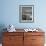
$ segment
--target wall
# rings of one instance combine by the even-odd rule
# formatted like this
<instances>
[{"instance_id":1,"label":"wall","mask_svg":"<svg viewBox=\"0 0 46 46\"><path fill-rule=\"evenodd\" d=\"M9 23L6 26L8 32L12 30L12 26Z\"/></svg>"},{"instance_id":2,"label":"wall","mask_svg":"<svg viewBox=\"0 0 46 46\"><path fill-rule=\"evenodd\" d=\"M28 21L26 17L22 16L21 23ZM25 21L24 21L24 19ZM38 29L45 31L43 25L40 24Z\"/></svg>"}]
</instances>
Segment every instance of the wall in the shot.
<instances>
[{"instance_id":1,"label":"wall","mask_svg":"<svg viewBox=\"0 0 46 46\"><path fill-rule=\"evenodd\" d=\"M34 28L38 27L42 28L46 33L46 7L45 3L46 5L46 0L0 0L0 28L1 26L0 30L0 32L3 26L3 28L10 24L12 24L16 27L14 28L30 28L28 27L32 28L30 27ZM32 23L19 23L19 5L32 5L33 3L34 7L34 22Z\"/></svg>"},{"instance_id":2,"label":"wall","mask_svg":"<svg viewBox=\"0 0 46 46\"><path fill-rule=\"evenodd\" d=\"M43 1L39 0L1 0L1 9L0 22L0 26L2 24L6 26L10 24L12 24L17 28L24 28L35 27L39 27L40 24L41 27L45 27L46 29L46 22L43 20L46 20L46 12L45 14L46 10L46 4L45 6L46 2L46 1L42 0ZM33 3L34 7L34 22L32 23L19 23L19 5L32 5Z\"/></svg>"}]
</instances>

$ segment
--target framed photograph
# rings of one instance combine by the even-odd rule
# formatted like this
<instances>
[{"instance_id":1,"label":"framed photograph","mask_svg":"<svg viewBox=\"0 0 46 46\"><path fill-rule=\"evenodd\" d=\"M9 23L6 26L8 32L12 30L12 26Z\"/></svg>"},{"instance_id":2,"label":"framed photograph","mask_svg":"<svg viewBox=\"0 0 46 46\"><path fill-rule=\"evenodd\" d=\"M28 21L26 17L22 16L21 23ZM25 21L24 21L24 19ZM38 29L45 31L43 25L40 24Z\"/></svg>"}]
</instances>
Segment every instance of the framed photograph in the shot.
<instances>
[{"instance_id":1,"label":"framed photograph","mask_svg":"<svg viewBox=\"0 0 46 46\"><path fill-rule=\"evenodd\" d=\"M34 5L19 5L19 21L23 23L27 23L34 22Z\"/></svg>"}]
</instances>

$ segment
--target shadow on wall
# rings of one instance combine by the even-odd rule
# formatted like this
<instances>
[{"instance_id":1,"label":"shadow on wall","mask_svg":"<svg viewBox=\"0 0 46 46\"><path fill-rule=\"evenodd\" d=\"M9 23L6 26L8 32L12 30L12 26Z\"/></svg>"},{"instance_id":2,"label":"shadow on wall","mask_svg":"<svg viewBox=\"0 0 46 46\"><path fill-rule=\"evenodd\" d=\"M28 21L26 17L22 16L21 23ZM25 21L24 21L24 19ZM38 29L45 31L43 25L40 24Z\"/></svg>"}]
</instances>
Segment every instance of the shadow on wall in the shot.
<instances>
[{"instance_id":1,"label":"shadow on wall","mask_svg":"<svg viewBox=\"0 0 46 46\"><path fill-rule=\"evenodd\" d=\"M6 28L4 24L0 24L0 43L2 43L2 38L3 34L1 34L7 30L4 30L4 28Z\"/></svg>"}]
</instances>

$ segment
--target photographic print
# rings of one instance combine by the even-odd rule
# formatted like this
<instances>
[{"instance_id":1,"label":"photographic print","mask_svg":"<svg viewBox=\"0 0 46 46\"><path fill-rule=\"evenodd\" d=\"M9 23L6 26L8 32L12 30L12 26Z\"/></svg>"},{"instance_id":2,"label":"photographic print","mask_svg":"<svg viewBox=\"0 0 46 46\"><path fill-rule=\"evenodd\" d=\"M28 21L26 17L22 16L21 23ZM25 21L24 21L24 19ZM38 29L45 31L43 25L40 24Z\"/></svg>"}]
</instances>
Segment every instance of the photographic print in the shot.
<instances>
[{"instance_id":1,"label":"photographic print","mask_svg":"<svg viewBox=\"0 0 46 46\"><path fill-rule=\"evenodd\" d=\"M34 5L20 5L19 8L19 21L22 22L26 23L27 21L27 23L32 22L34 22Z\"/></svg>"}]
</instances>

